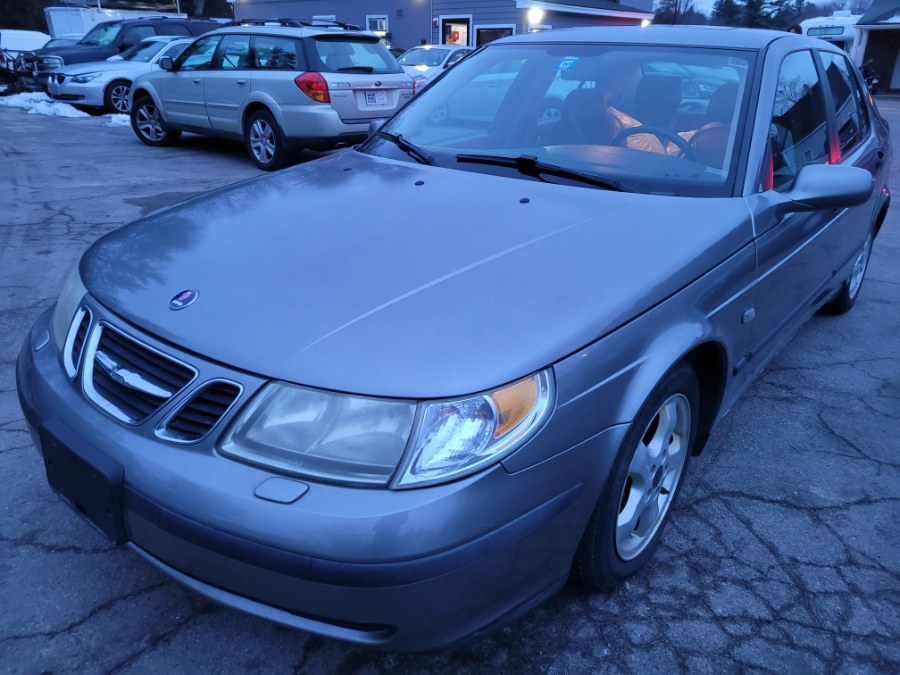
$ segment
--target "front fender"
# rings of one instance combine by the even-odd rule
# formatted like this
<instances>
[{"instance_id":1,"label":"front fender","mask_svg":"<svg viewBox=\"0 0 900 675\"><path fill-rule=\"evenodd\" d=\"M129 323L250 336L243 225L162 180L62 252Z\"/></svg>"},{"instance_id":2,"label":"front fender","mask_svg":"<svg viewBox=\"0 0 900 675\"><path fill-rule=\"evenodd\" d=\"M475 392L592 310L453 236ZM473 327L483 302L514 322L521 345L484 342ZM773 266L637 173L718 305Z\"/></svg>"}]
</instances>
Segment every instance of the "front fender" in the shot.
<instances>
[{"instance_id":1,"label":"front fender","mask_svg":"<svg viewBox=\"0 0 900 675\"><path fill-rule=\"evenodd\" d=\"M710 363L699 367L721 369L716 373L700 372L700 380L724 378L724 386L715 392L715 405L731 399L729 392L740 385L739 378L731 374L729 365L738 360L750 345L750 326L741 319L752 300L756 270L756 258L753 243L749 243L723 263L641 315L556 364L554 368L557 382L557 407L546 428L534 440L540 439L546 432L554 441L554 448L539 442L530 442L502 462L508 471L518 471L579 443L603 430L617 425L630 424L657 384L672 367L703 346L714 345L725 355L725 365ZM724 413L724 407L707 415L709 422Z\"/></svg>"}]
</instances>

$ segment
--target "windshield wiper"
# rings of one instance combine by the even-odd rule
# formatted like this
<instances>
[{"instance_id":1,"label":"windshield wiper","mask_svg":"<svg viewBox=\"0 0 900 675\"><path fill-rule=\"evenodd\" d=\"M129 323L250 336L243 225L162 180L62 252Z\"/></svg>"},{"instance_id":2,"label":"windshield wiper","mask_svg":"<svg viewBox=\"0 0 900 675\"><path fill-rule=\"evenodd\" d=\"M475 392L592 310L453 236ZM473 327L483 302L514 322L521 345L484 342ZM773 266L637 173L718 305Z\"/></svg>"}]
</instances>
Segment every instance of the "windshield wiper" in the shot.
<instances>
[{"instance_id":1,"label":"windshield wiper","mask_svg":"<svg viewBox=\"0 0 900 675\"><path fill-rule=\"evenodd\" d=\"M393 142L398 148L412 157L420 163L429 165L436 166L437 164L433 157L417 146L404 139L402 135L389 133L384 131L377 131L375 135Z\"/></svg>"},{"instance_id":2,"label":"windshield wiper","mask_svg":"<svg viewBox=\"0 0 900 675\"><path fill-rule=\"evenodd\" d=\"M366 73L370 73L374 71L374 67L370 66L351 66L347 67L342 67L337 69L337 72L349 72Z\"/></svg>"},{"instance_id":3,"label":"windshield wiper","mask_svg":"<svg viewBox=\"0 0 900 675\"><path fill-rule=\"evenodd\" d=\"M587 172L569 169L542 161L535 156L523 155L512 157L495 155L467 154L463 153L456 156L457 161L465 163L473 163L509 167L519 170L522 174L539 178L540 175L548 175L580 182L603 189L624 192L631 191L618 181Z\"/></svg>"}]
</instances>

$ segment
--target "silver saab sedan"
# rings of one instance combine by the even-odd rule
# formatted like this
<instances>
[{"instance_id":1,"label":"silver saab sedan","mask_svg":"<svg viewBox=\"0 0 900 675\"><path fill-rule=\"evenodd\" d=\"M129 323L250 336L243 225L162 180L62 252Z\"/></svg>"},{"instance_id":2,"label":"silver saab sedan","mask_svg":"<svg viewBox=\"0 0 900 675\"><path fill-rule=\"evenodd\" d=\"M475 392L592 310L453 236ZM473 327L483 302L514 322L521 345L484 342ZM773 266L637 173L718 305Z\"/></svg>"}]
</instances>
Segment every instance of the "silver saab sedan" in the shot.
<instances>
[{"instance_id":1,"label":"silver saab sedan","mask_svg":"<svg viewBox=\"0 0 900 675\"><path fill-rule=\"evenodd\" d=\"M846 312L858 299L870 252L889 205L887 128L846 55L826 42L786 33L705 28L585 28L517 36L493 42L448 71L355 149L161 210L97 241L72 273L55 308L39 318L23 346L17 366L19 396L54 490L99 530L198 592L238 609L314 633L391 650L426 650L455 643L506 624L574 579L592 589L610 589L639 571L656 549L689 466L715 425L780 347L817 311ZM559 102L559 115L544 115L548 97Z\"/></svg>"}]
</instances>

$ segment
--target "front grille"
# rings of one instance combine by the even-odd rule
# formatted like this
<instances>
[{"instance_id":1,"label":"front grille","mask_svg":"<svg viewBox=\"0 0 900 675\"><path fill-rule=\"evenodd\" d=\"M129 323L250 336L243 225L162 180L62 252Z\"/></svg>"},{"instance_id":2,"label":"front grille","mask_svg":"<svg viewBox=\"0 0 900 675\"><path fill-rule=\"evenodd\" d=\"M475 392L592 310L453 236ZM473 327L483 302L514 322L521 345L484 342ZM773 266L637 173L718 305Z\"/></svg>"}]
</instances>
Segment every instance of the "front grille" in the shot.
<instances>
[{"instance_id":1,"label":"front grille","mask_svg":"<svg viewBox=\"0 0 900 675\"><path fill-rule=\"evenodd\" d=\"M193 380L197 373L194 369L135 340L108 325L100 324L92 333L86 356L83 385L87 397L114 417L128 424L136 424L145 420Z\"/></svg>"},{"instance_id":2,"label":"front grille","mask_svg":"<svg viewBox=\"0 0 900 675\"><path fill-rule=\"evenodd\" d=\"M80 307L77 311L70 326L66 339L63 353L64 355L64 364L66 372L70 378L74 378L77 372L91 320L91 311L84 307Z\"/></svg>"},{"instance_id":3,"label":"front grille","mask_svg":"<svg viewBox=\"0 0 900 675\"><path fill-rule=\"evenodd\" d=\"M241 387L233 383L222 381L216 381L204 387L194 394L172 417L167 420L159 431L160 435L170 440L181 442L192 442L203 438L225 414L241 393Z\"/></svg>"}]
</instances>

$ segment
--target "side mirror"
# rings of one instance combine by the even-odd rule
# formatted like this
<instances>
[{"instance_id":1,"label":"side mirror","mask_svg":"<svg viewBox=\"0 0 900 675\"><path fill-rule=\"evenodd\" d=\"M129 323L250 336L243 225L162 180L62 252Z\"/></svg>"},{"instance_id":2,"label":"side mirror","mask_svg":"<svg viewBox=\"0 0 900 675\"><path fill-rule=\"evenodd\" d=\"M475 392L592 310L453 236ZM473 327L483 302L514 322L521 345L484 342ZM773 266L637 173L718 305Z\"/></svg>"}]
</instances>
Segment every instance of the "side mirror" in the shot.
<instances>
[{"instance_id":1,"label":"side mirror","mask_svg":"<svg viewBox=\"0 0 900 675\"><path fill-rule=\"evenodd\" d=\"M158 64L160 68L166 71L170 71L174 70L174 63L172 58L168 56L162 56L159 61Z\"/></svg>"},{"instance_id":2,"label":"side mirror","mask_svg":"<svg viewBox=\"0 0 900 675\"><path fill-rule=\"evenodd\" d=\"M386 119L374 119L369 123L368 132L369 136L374 135L378 131L379 131L386 121Z\"/></svg>"},{"instance_id":3,"label":"side mirror","mask_svg":"<svg viewBox=\"0 0 900 675\"><path fill-rule=\"evenodd\" d=\"M841 208L860 205L868 200L874 190L874 181L872 175L865 169L850 166L826 164L805 165L799 172L791 189L783 195L796 207L786 204L788 211L804 211L828 208Z\"/></svg>"}]
</instances>

